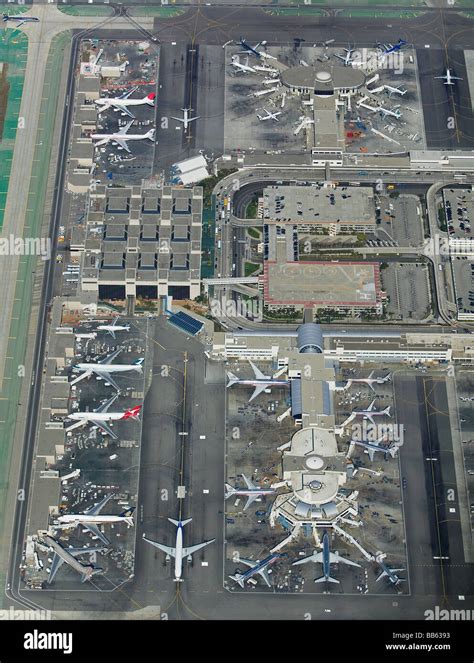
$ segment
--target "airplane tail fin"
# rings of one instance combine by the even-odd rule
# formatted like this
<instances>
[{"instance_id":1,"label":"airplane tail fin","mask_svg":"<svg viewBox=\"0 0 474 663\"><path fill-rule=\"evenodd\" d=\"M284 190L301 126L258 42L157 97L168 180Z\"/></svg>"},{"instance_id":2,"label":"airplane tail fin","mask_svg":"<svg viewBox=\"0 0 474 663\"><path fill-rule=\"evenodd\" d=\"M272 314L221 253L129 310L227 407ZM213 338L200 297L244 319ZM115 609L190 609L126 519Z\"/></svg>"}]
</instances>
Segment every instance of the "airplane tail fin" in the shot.
<instances>
[{"instance_id":1,"label":"airplane tail fin","mask_svg":"<svg viewBox=\"0 0 474 663\"><path fill-rule=\"evenodd\" d=\"M330 582L334 583L339 584L339 581L329 576L327 578L324 576L321 577L314 580L315 583Z\"/></svg>"},{"instance_id":2,"label":"airplane tail fin","mask_svg":"<svg viewBox=\"0 0 474 663\"><path fill-rule=\"evenodd\" d=\"M146 101L148 104L153 106L154 105L154 101L156 97L156 95L155 93L151 93L145 97Z\"/></svg>"},{"instance_id":3,"label":"airplane tail fin","mask_svg":"<svg viewBox=\"0 0 474 663\"><path fill-rule=\"evenodd\" d=\"M227 376L229 379L229 383L228 381L227 387L229 387L238 382L238 380L237 376L230 371L227 371Z\"/></svg>"},{"instance_id":4,"label":"airplane tail fin","mask_svg":"<svg viewBox=\"0 0 474 663\"><path fill-rule=\"evenodd\" d=\"M136 406L126 411L123 416L122 419L126 419L130 418L134 419L138 419L141 409L142 406Z\"/></svg>"},{"instance_id":5,"label":"airplane tail fin","mask_svg":"<svg viewBox=\"0 0 474 663\"><path fill-rule=\"evenodd\" d=\"M244 582L242 577L243 576L235 574L237 575L230 575L229 577L236 582L243 588L244 588Z\"/></svg>"},{"instance_id":6,"label":"airplane tail fin","mask_svg":"<svg viewBox=\"0 0 474 663\"><path fill-rule=\"evenodd\" d=\"M235 491L234 487L227 483L225 483L225 499L226 499L231 496L235 493Z\"/></svg>"},{"instance_id":7,"label":"airplane tail fin","mask_svg":"<svg viewBox=\"0 0 474 663\"><path fill-rule=\"evenodd\" d=\"M135 507L132 507L120 513L120 517L123 517L128 526L134 526L133 516L134 510L135 512Z\"/></svg>"},{"instance_id":8,"label":"airplane tail fin","mask_svg":"<svg viewBox=\"0 0 474 663\"><path fill-rule=\"evenodd\" d=\"M134 365L141 368L142 367L144 362L144 358L139 358L133 362Z\"/></svg>"},{"instance_id":9,"label":"airplane tail fin","mask_svg":"<svg viewBox=\"0 0 474 663\"><path fill-rule=\"evenodd\" d=\"M390 416L390 407L392 406L387 406L383 411L383 413L389 416Z\"/></svg>"},{"instance_id":10,"label":"airplane tail fin","mask_svg":"<svg viewBox=\"0 0 474 663\"><path fill-rule=\"evenodd\" d=\"M152 129L146 133L145 136L147 138L151 140L154 140L155 133L155 129Z\"/></svg>"},{"instance_id":11,"label":"airplane tail fin","mask_svg":"<svg viewBox=\"0 0 474 663\"><path fill-rule=\"evenodd\" d=\"M177 527L181 524L183 527L190 522L191 522L192 518L187 519L180 521L170 518L167 519Z\"/></svg>"}]
</instances>

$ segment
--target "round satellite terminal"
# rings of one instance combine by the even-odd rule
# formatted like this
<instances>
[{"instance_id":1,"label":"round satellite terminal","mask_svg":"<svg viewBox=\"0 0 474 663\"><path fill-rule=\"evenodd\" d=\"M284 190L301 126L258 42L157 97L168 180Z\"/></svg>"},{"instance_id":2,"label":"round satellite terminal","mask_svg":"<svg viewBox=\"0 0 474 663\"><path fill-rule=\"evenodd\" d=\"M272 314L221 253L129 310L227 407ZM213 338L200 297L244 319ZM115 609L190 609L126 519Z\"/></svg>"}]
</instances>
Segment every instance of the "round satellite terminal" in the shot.
<instances>
[{"instance_id":1,"label":"round satellite terminal","mask_svg":"<svg viewBox=\"0 0 474 663\"><path fill-rule=\"evenodd\" d=\"M330 80L331 79L331 75L330 72L326 71L318 71L316 75L316 79L321 82L326 82Z\"/></svg>"},{"instance_id":2,"label":"round satellite terminal","mask_svg":"<svg viewBox=\"0 0 474 663\"><path fill-rule=\"evenodd\" d=\"M306 460L306 464L309 469L316 470L323 468L324 464L324 462L322 458L318 456L311 456Z\"/></svg>"},{"instance_id":3,"label":"round satellite terminal","mask_svg":"<svg viewBox=\"0 0 474 663\"><path fill-rule=\"evenodd\" d=\"M316 480L312 480L309 484L310 489L313 491L317 491L321 489L322 485L322 484L320 481Z\"/></svg>"}]
</instances>

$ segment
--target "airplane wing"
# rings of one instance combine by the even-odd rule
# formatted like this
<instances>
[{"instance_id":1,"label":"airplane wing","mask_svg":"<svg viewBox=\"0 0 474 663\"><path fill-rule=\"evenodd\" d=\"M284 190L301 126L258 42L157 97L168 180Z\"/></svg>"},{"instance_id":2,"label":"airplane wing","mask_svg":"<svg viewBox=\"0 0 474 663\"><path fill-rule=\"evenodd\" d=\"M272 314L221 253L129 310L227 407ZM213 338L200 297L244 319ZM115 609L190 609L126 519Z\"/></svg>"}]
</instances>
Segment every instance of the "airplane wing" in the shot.
<instances>
[{"instance_id":1,"label":"airplane wing","mask_svg":"<svg viewBox=\"0 0 474 663\"><path fill-rule=\"evenodd\" d=\"M183 559L189 555L193 554L204 547L215 541L215 539L212 539L212 540L201 543L190 547L186 547L182 549L182 557Z\"/></svg>"},{"instance_id":2,"label":"airplane wing","mask_svg":"<svg viewBox=\"0 0 474 663\"><path fill-rule=\"evenodd\" d=\"M359 567L360 567L360 564L354 562L337 554L330 552L330 562L333 563L339 563L339 562L347 564L352 566Z\"/></svg>"},{"instance_id":3,"label":"airplane wing","mask_svg":"<svg viewBox=\"0 0 474 663\"><path fill-rule=\"evenodd\" d=\"M102 545L101 547L96 547L90 548L86 547L78 548L65 548L66 551L74 557L78 557L83 554L88 554L92 553L101 552L105 549Z\"/></svg>"},{"instance_id":4,"label":"airplane wing","mask_svg":"<svg viewBox=\"0 0 474 663\"><path fill-rule=\"evenodd\" d=\"M273 375L273 379L277 379L282 375L288 371L287 367L283 367L283 368L279 370Z\"/></svg>"},{"instance_id":5,"label":"airplane wing","mask_svg":"<svg viewBox=\"0 0 474 663\"><path fill-rule=\"evenodd\" d=\"M118 394L115 394L115 395L103 404L94 412L98 413L107 412L109 407L113 404L118 397Z\"/></svg>"},{"instance_id":6,"label":"airplane wing","mask_svg":"<svg viewBox=\"0 0 474 663\"><path fill-rule=\"evenodd\" d=\"M242 473L242 475L241 475L244 482L249 490L256 489L257 487L251 480Z\"/></svg>"},{"instance_id":7,"label":"airplane wing","mask_svg":"<svg viewBox=\"0 0 474 663\"><path fill-rule=\"evenodd\" d=\"M374 459L375 449L370 448L366 448L367 452L369 456L370 461L373 462Z\"/></svg>"},{"instance_id":8,"label":"airplane wing","mask_svg":"<svg viewBox=\"0 0 474 663\"><path fill-rule=\"evenodd\" d=\"M109 435L114 439L118 439L118 437L107 424L107 423L103 421L99 421L92 419L87 420L93 425L98 427L104 432Z\"/></svg>"},{"instance_id":9,"label":"airplane wing","mask_svg":"<svg viewBox=\"0 0 474 663\"><path fill-rule=\"evenodd\" d=\"M118 134L122 135L126 135L133 123L133 121L130 121L123 127L118 131Z\"/></svg>"},{"instance_id":10,"label":"airplane wing","mask_svg":"<svg viewBox=\"0 0 474 663\"><path fill-rule=\"evenodd\" d=\"M336 57L344 61L346 60L346 57L338 54L335 54L335 58Z\"/></svg>"},{"instance_id":11,"label":"airplane wing","mask_svg":"<svg viewBox=\"0 0 474 663\"><path fill-rule=\"evenodd\" d=\"M261 380L267 379L267 375L266 377L261 370L251 361L249 361L250 364L254 373L256 379L263 379Z\"/></svg>"},{"instance_id":12,"label":"airplane wing","mask_svg":"<svg viewBox=\"0 0 474 663\"><path fill-rule=\"evenodd\" d=\"M64 562L65 560L61 557L55 552L53 556L52 564L48 578L48 584L52 582L57 572Z\"/></svg>"},{"instance_id":13,"label":"airplane wing","mask_svg":"<svg viewBox=\"0 0 474 663\"><path fill-rule=\"evenodd\" d=\"M108 143L110 139L109 137L102 139L95 143L95 145L96 147L104 145Z\"/></svg>"},{"instance_id":14,"label":"airplane wing","mask_svg":"<svg viewBox=\"0 0 474 663\"><path fill-rule=\"evenodd\" d=\"M245 511L250 505L260 497L260 495L256 494L254 495L250 495L247 497L247 501L245 505L243 510Z\"/></svg>"},{"instance_id":15,"label":"airplane wing","mask_svg":"<svg viewBox=\"0 0 474 663\"><path fill-rule=\"evenodd\" d=\"M271 588L271 581L268 573L265 567L259 571L258 572L269 588L270 586Z\"/></svg>"},{"instance_id":16,"label":"airplane wing","mask_svg":"<svg viewBox=\"0 0 474 663\"><path fill-rule=\"evenodd\" d=\"M64 429L68 432L75 429L85 425L86 421L87 420L79 420L81 421L77 421L73 424Z\"/></svg>"},{"instance_id":17,"label":"airplane wing","mask_svg":"<svg viewBox=\"0 0 474 663\"><path fill-rule=\"evenodd\" d=\"M168 555L172 556L170 557L175 557L176 553L176 549L174 547L170 547L165 545L151 540L146 538L147 537L143 536L143 539L155 547L159 549Z\"/></svg>"},{"instance_id":18,"label":"airplane wing","mask_svg":"<svg viewBox=\"0 0 474 663\"><path fill-rule=\"evenodd\" d=\"M253 393L248 402L252 401L265 390L268 386L267 384L262 384L256 386Z\"/></svg>"},{"instance_id":19,"label":"airplane wing","mask_svg":"<svg viewBox=\"0 0 474 663\"><path fill-rule=\"evenodd\" d=\"M132 119L136 119L136 116L131 113L129 109L125 106L117 105L116 104L112 102L112 104L111 104L115 110L122 112L127 115Z\"/></svg>"},{"instance_id":20,"label":"airplane wing","mask_svg":"<svg viewBox=\"0 0 474 663\"><path fill-rule=\"evenodd\" d=\"M88 378L92 375L93 371L91 370L86 370L79 376L74 379L70 384L73 385L86 378Z\"/></svg>"},{"instance_id":21,"label":"airplane wing","mask_svg":"<svg viewBox=\"0 0 474 663\"><path fill-rule=\"evenodd\" d=\"M113 361L118 355L122 350L122 348L120 348L107 357L99 361L98 364L102 365L106 365L112 363Z\"/></svg>"},{"instance_id":22,"label":"airplane wing","mask_svg":"<svg viewBox=\"0 0 474 663\"><path fill-rule=\"evenodd\" d=\"M109 373L107 373L101 372L101 375L105 381L106 381L110 384L119 392L120 390L119 386L111 376Z\"/></svg>"},{"instance_id":23,"label":"airplane wing","mask_svg":"<svg viewBox=\"0 0 474 663\"><path fill-rule=\"evenodd\" d=\"M98 515L102 509L110 500L113 496L113 494L111 494L102 499L99 503L95 505L84 511L84 515Z\"/></svg>"},{"instance_id":24,"label":"airplane wing","mask_svg":"<svg viewBox=\"0 0 474 663\"><path fill-rule=\"evenodd\" d=\"M368 412L372 411L374 409L375 399L371 402L371 403L367 409Z\"/></svg>"},{"instance_id":25,"label":"airplane wing","mask_svg":"<svg viewBox=\"0 0 474 663\"><path fill-rule=\"evenodd\" d=\"M250 560L243 558L239 558L238 562L241 563L242 563L249 567L253 569L254 568L258 565L258 562L256 561Z\"/></svg>"},{"instance_id":26,"label":"airplane wing","mask_svg":"<svg viewBox=\"0 0 474 663\"><path fill-rule=\"evenodd\" d=\"M128 91L119 96L119 97L117 98L121 100L126 99L138 89L138 86L134 86Z\"/></svg>"},{"instance_id":27,"label":"airplane wing","mask_svg":"<svg viewBox=\"0 0 474 663\"><path fill-rule=\"evenodd\" d=\"M375 422L373 418L370 414L367 414L366 417L372 424L373 425L375 426Z\"/></svg>"},{"instance_id":28,"label":"airplane wing","mask_svg":"<svg viewBox=\"0 0 474 663\"><path fill-rule=\"evenodd\" d=\"M83 523L79 523L84 527L84 530L90 532L93 536L97 536L105 545L109 545L110 544L110 540L103 534L97 525L88 523L88 524Z\"/></svg>"},{"instance_id":29,"label":"airplane wing","mask_svg":"<svg viewBox=\"0 0 474 663\"><path fill-rule=\"evenodd\" d=\"M123 148L123 149L129 153L131 153L131 151L128 146L127 142L124 140L119 139L116 137L112 139L116 144Z\"/></svg>"},{"instance_id":30,"label":"airplane wing","mask_svg":"<svg viewBox=\"0 0 474 663\"><path fill-rule=\"evenodd\" d=\"M312 555L299 560L298 560L292 564L294 565L298 565L303 564L309 562L318 562L322 563L323 561L323 555L321 552L317 552L312 554Z\"/></svg>"},{"instance_id":31,"label":"airplane wing","mask_svg":"<svg viewBox=\"0 0 474 663\"><path fill-rule=\"evenodd\" d=\"M175 119L176 120L184 123L184 119L183 118L179 118L177 117L171 116L171 119Z\"/></svg>"}]
</instances>

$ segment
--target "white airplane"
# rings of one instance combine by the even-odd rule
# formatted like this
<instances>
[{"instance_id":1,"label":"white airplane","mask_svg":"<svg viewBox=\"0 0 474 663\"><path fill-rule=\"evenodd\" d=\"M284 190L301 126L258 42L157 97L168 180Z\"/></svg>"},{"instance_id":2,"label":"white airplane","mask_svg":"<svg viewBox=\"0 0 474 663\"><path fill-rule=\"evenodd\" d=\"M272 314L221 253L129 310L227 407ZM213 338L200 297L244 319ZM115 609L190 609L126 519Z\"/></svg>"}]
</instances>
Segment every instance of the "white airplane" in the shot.
<instances>
[{"instance_id":1,"label":"white airplane","mask_svg":"<svg viewBox=\"0 0 474 663\"><path fill-rule=\"evenodd\" d=\"M375 453L380 452L385 454L389 454L394 459L399 448L396 444L391 444L387 447L380 446L381 439L373 442L355 440L351 440L348 455L349 456L354 446L354 445L359 446L365 449L369 456L370 461L373 462Z\"/></svg>"},{"instance_id":2,"label":"white airplane","mask_svg":"<svg viewBox=\"0 0 474 663\"><path fill-rule=\"evenodd\" d=\"M98 325L97 330L100 331L104 331L110 333L115 340L115 332L120 331L125 331L130 332L130 325L118 325L117 323L118 317L116 317L110 326L109 324L103 325Z\"/></svg>"},{"instance_id":3,"label":"white airplane","mask_svg":"<svg viewBox=\"0 0 474 663\"><path fill-rule=\"evenodd\" d=\"M133 119L136 117L128 110L128 106L150 105L149 106L154 107L155 94L151 93L140 99L129 99L130 95L134 93L139 87L134 87L116 98L102 98L95 101L95 104L99 107L98 112L99 114L106 110L111 108L115 111L121 111Z\"/></svg>"},{"instance_id":4,"label":"white airplane","mask_svg":"<svg viewBox=\"0 0 474 663\"><path fill-rule=\"evenodd\" d=\"M454 81L457 80L463 80L462 78L455 76L452 73L451 75L451 71L448 67L446 70L446 74L443 76L438 76L433 78L438 79L443 79L445 85L455 85Z\"/></svg>"},{"instance_id":5,"label":"white airplane","mask_svg":"<svg viewBox=\"0 0 474 663\"><path fill-rule=\"evenodd\" d=\"M388 406L383 410L380 411L374 410L375 398L369 406L367 410L353 410L351 414L347 420L342 424L343 427L358 416L368 419L374 426L375 424L373 417L386 415L390 417L390 406Z\"/></svg>"},{"instance_id":6,"label":"white airplane","mask_svg":"<svg viewBox=\"0 0 474 663\"><path fill-rule=\"evenodd\" d=\"M117 515L99 515L103 508L114 495L105 496L102 501L80 514L67 514L59 516L56 520L59 525L53 524L54 529L65 529L74 528L80 525L84 527L84 531L88 531L94 536L98 537L105 545L109 545L110 541L102 532L98 526L104 524L124 522L131 528L134 524L132 515L135 508L128 509Z\"/></svg>"},{"instance_id":7,"label":"white airplane","mask_svg":"<svg viewBox=\"0 0 474 663\"><path fill-rule=\"evenodd\" d=\"M343 51L345 51L346 55L339 54L335 54L335 56L343 61L345 66L349 66L351 64L352 60L352 53L353 53L355 49L351 49L351 48L348 49L344 48Z\"/></svg>"},{"instance_id":8,"label":"white airplane","mask_svg":"<svg viewBox=\"0 0 474 663\"><path fill-rule=\"evenodd\" d=\"M336 583L340 582L330 576L330 564L335 563L336 564L340 562L351 566L360 567L360 564L356 563L341 556L337 553L332 553L330 550L329 534L325 531L323 538L323 551L319 552L315 551L312 555L296 561L292 565L301 565L309 562L320 563L323 565L323 576L314 580L315 583L329 582Z\"/></svg>"},{"instance_id":9,"label":"white airplane","mask_svg":"<svg viewBox=\"0 0 474 663\"><path fill-rule=\"evenodd\" d=\"M108 421L113 421L131 419L137 420L142 406L136 406L123 412L108 412L108 408L117 398L119 394L115 394L112 398L107 401L96 410L89 412L77 412L69 414L67 418L76 422L65 429L67 433L72 430L85 425L89 423L100 428L105 433L109 435L114 439L118 439L118 437L107 424Z\"/></svg>"},{"instance_id":10,"label":"white airplane","mask_svg":"<svg viewBox=\"0 0 474 663\"><path fill-rule=\"evenodd\" d=\"M260 71L265 73L276 74L278 73L278 70L274 68L268 66L262 65L261 66L255 65L254 67L255 71Z\"/></svg>"},{"instance_id":11,"label":"white airplane","mask_svg":"<svg viewBox=\"0 0 474 663\"><path fill-rule=\"evenodd\" d=\"M81 575L81 583L91 579L94 575L103 573L103 569L96 567L92 564L86 565L78 561L76 558L82 555L88 554L92 554L103 551L104 547L96 548L65 548L53 538L49 536L45 536L44 541L54 552L52 563L47 582L49 585L53 580L58 570L65 562Z\"/></svg>"},{"instance_id":12,"label":"white airplane","mask_svg":"<svg viewBox=\"0 0 474 663\"><path fill-rule=\"evenodd\" d=\"M377 554L375 558L380 567L382 571L376 579L376 582L385 577L389 578L390 584L397 585L402 582L406 582L406 580L397 576L395 572L405 571L405 569L401 568L392 569L387 566L385 562L382 554Z\"/></svg>"},{"instance_id":13,"label":"white airplane","mask_svg":"<svg viewBox=\"0 0 474 663\"><path fill-rule=\"evenodd\" d=\"M289 382L288 380L278 380L279 376L286 372L286 367L284 367L271 376L264 375L255 365L252 361L249 361L255 376L255 379L241 379L228 370L227 373L229 380L227 387L228 388L236 384L255 387L254 391L248 402L250 402L263 392L268 388L274 386L288 386Z\"/></svg>"},{"instance_id":14,"label":"white airplane","mask_svg":"<svg viewBox=\"0 0 474 663\"><path fill-rule=\"evenodd\" d=\"M242 478L248 488L244 489L236 488L227 483L225 485L226 492L225 493L225 500L232 496L246 496L248 499L243 509L244 511L256 500L261 496L274 495L276 490L272 488L261 488L255 484L242 473Z\"/></svg>"},{"instance_id":15,"label":"white airplane","mask_svg":"<svg viewBox=\"0 0 474 663\"><path fill-rule=\"evenodd\" d=\"M237 59L237 55L232 57L231 65L238 69L242 71L251 73L255 73L256 70L252 67L248 65L248 57L246 63L247 64L243 64Z\"/></svg>"},{"instance_id":16,"label":"white airplane","mask_svg":"<svg viewBox=\"0 0 474 663\"><path fill-rule=\"evenodd\" d=\"M269 112L267 109L263 108L263 112L267 115L260 115L257 111L257 116L260 121L264 121L272 119L272 120L279 121L277 116L281 114L281 111L274 113Z\"/></svg>"},{"instance_id":17,"label":"white airplane","mask_svg":"<svg viewBox=\"0 0 474 663\"><path fill-rule=\"evenodd\" d=\"M182 582L182 561L186 556L189 563L191 559L192 554L215 541L214 539L189 547L183 547L183 527L193 520L190 518L183 521L179 520L179 521L169 518L167 519L177 527L175 547L170 547L146 538L145 534L143 534L143 539L150 544L166 553L166 557L167 561L171 557L175 558L174 573L174 582Z\"/></svg>"},{"instance_id":18,"label":"white airplane","mask_svg":"<svg viewBox=\"0 0 474 663\"><path fill-rule=\"evenodd\" d=\"M24 23L31 22L38 22L41 20L36 17L25 16L21 15L8 15L7 13L3 13L2 19L4 23L11 21L15 22L17 24L17 28L21 27Z\"/></svg>"},{"instance_id":19,"label":"white airplane","mask_svg":"<svg viewBox=\"0 0 474 663\"><path fill-rule=\"evenodd\" d=\"M407 89L400 86L395 87L385 84L384 86L386 90L387 90L389 94L389 98L391 98L393 94L397 94L401 96L403 96L407 93Z\"/></svg>"},{"instance_id":20,"label":"white airplane","mask_svg":"<svg viewBox=\"0 0 474 663\"><path fill-rule=\"evenodd\" d=\"M82 380L90 377L95 373L98 379L102 379L109 383L119 392L120 388L110 375L113 373L121 373L133 371L137 372L141 374L143 371L142 366L145 358L140 358L136 360L131 364L111 364L122 350L120 347L119 349L104 359L100 360L97 364L85 363L78 363L73 366L73 372L79 372L83 371L82 375L74 379L70 384L74 385Z\"/></svg>"},{"instance_id":21,"label":"white airplane","mask_svg":"<svg viewBox=\"0 0 474 663\"><path fill-rule=\"evenodd\" d=\"M372 371L367 378L353 378L349 379L342 389L345 390L350 389L353 384L366 384L371 390L375 392L373 384L378 384L380 385L390 381L391 379L391 375L390 373L383 378L373 377L374 371Z\"/></svg>"},{"instance_id":22,"label":"white airplane","mask_svg":"<svg viewBox=\"0 0 474 663\"><path fill-rule=\"evenodd\" d=\"M400 118L402 114L400 110L399 111L400 106L396 106L392 109L387 109L383 107L376 108L377 112L381 113L384 119L388 114L388 116L392 116L398 119Z\"/></svg>"},{"instance_id":23,"label":"white airplane","mask_svg":"<svg viewBox=\"0 0 474 663\"><path fill-rule=\"evenodd\" d=\"M148 139L154 142L155 129L150 130L144 134L129 134L127 133L133 123L133 120L116 132L111 134L103 134L95 133L90 135L93 141L97 140L96 147L112 142L129 153L131 152L127 143L131 140L141 140Z\"/></svg>"},{"instance_id":24,"label":"white airplane","mask_svg":"<svg viewBox=\"0 0 474 663\"><path fill-rule=\"evenodd\" d=\"M189 117L188 113L194 109L190 108L185 108L180 110L184 111L183 112L184 117L180 118L172 116L172 119L174 119L178 121L183 123L185 131L188 127L190 122L197 120L201 116Z\"/></svg>"}]
</instances>

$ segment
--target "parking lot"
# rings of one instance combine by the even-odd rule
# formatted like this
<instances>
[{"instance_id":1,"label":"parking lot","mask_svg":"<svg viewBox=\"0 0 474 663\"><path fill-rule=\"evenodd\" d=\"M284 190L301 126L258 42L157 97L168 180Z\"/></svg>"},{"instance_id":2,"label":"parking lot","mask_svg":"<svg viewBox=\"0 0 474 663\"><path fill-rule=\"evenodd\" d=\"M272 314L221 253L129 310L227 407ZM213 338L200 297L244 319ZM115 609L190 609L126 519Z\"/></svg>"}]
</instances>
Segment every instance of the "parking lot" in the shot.
<instances>
[{"instance_id":1,"label":"parking lot","mask_svg":"<svg viewBox=\"0 0 474 663\"><path fill-rule=\"evenodd\" d=\"M447 223L448 233L453 238L463 237L468 238L472 238L471 226L471 222L474 217L474 193L469 189L449 189L445 188L443 191L445 215Z\"/></svg>"},{"instance_id":2,"label":"parking lot","mask_svg":"<svg viewBox=\"0 0 474 663\"><path fill-rule=\"evenodd\" d=\"M388 296L387 311L388 316L394 320L419 321L427 319L432 315L431 304L431 295L428 266L420 263L398 263L390 262L386 268L381 271L382 285Z\"/></svg>"},{"instance_id":3,"label":"parking lot","mask_svg":"<svg viewBox=\"0 0 474 663\"><path fill-rule=\"evenodd\" d=\"M376 213L378 224L376 228L375 237L369 236L367 246L386 246L417 247L423 245L423 231L421 202L417 196L403 194L393 198L388 195L378 195L376 201Z\"/></svg>"}]
</instances>

